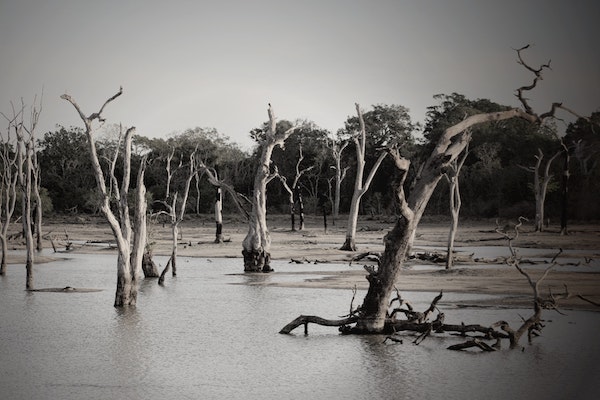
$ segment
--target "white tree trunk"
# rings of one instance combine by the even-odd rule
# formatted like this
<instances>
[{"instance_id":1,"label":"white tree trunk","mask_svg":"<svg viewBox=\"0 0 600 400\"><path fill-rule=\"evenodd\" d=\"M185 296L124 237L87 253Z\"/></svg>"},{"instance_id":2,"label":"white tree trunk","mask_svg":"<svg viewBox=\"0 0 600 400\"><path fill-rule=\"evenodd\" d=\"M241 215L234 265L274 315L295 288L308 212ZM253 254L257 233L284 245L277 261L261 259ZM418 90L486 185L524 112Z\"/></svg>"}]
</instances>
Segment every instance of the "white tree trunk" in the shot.
<instances>
[{"instance_id":1,"label":"white tree trunk","mask_svg":"<svg viewBox=\"0 0 600 400\"><path fill-rule=\"evenodd\" d=\"M340 249L348 251L356 251L355 238L359 211L361 198L368 190L376 172L387 154L386 152L382 152L368 174L366 181L363 183L364 170L365 164L366 138L366 131L362 113L358 104L356 104L356 108L360 125L360 129L359 136L355 138L356 149L357 169L355 179L355 183L348 220L346 234L345 242Z\"/></svg>"},{"instance_id":2,"label":"white tree trunk","mask_svg":"<svg viewBox=\"0 0 600 400\"><path fill-rule=\"evenodd\" d=\"M262 150L259 165L257 169L254 181L254 190L252 196L252 208L249 218L249 227L248 232L242 243L243 248L242 252L244 259L244 272L268 272L272 271L270 264L270 250L271 240L266 221L266 189L268 182L274 178L277 174L271 174L270 168L272 151L277 146L281 146L297 127L293 127L281 133L277 133L276 128L276 120L270 104L268 109L269 121L269 128L266 133L265 138L262 144Z\"/></svg>"},{"instance_id":3,"label":"white tree trunk","mask_svg":"<svg viewBox=\"0 0 600 400\"><path fill-rule=\"evenodd\" d=\"M113 211L110 202L111 198L106 186L106 182L97 153L94 134L93 123L96 119L100 120L102 112L106 105L122 94L122 89L106 101L97 113L93 113L89 117L84 114L77 103L68 94L63 94L61 98L71 103L78 113L84 124L88 142L91 162L101 200L100 210L106 218L116 240L118 252L117 263L117 285L114 306L118 307L135 305L137 301L138 287L141 269L141 259L138 255L145 248L145 228L136 229L135 235L144 235L144 238L133 239L136 249L132 248L132 233L128 202L128 196L131 168L131 146L134 127L127 129L123 145L123 175L120 188L115 183L114 187L118 191L117 195L119 199L118 208L119 219ZM113 172L110 178L111 182L116 182L116 177ZM138 198L137 202L145 202L146 198ZM146 219L138 218L139 224ZM144 184L142 179L138 186ZM135 260L132 264L132 253ZM143 193L139 188L138 194Z\"/></svg>"}]
</instances>

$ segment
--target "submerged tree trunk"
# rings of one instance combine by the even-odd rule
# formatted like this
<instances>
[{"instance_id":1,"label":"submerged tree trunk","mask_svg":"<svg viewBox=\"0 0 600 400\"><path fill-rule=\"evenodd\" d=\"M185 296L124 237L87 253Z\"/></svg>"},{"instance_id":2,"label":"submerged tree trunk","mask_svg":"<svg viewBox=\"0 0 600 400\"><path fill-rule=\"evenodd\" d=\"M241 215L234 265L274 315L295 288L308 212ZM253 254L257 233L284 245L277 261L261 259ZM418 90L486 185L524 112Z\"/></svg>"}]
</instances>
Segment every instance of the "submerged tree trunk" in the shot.
<instances>
[{"instance_id":1,"label":"submerged tree trunk","mask_svg":"<svg viewBox=\"0 0 600 400\"><path fill-rule=\"evenodd\" d=\"M304 220L304 209L303 198L300 190L297 186L296 188L295 186L294 191L296 194L296 203L298 204L299 224L299 229L300 231L304 230L305 221Z\"/></svg>"},{"instance_id":2,"label":"submerged tree trunk","mask_svg":"<svg viewBox=\"0 0 600 400\"><path fill-rule=\"evenodd\" d=\"M5 235L1 235L3 236L0 236L0 242L2 253L0 261L0 276L1 276L5 275L7 266L7 259L6 255L8 250L7 240Z\"/></svg>"},{"instance_id":3,"label":"submerged tree trunk","mask_svg":"<svg viewBox=\"0 0 600 400\"><path fill-rule=\"evenodd\" d=\"M268 272L272 271L270 264L270 250L271 240L266 221L266 188L268 183L279 174L270 172L271 157L273 149L277 146L281 146L287 138L297 127L293 127L283 132L277 134L276 127L276 121L270 104L268 109L269 121L269 128L265 134L265 138L261 145L262 149L259 165L257 169L254 181L254 190L252 196L252 208L249 218L249 227L248 232L242 243L243 248L242 253L244 260L244 272Z\"/></svg>"},{"instance_id":4,"label":"submerged tree trunk","mask_svg":"<svg viewBox=\"0 0 600 400\"><path fill-rule=\"evenodd\" d=\"M17 184L19 181L19 176L17 165L19 158L19 151L14 151L9 144L13 141L11 131L19 126L17 120L18 116L15 114L9 122L5 140L5 135L1 135L2 141L2 147L0 151L1 172L0 177L0 205L2 208L0 212L0 239L2 254L0 262L0 275L5 275L7 266L8 237L8 229L9 229L15 209L17 198Z\"/></svg>"},{"instance_id":5,"label":"submerged tree trunk","mask_svg":"<svg viewBox=\"0 0 600 400\"><path fill-rule=\"evenodd\" d=\"M395 185L396 195L400 210L400 216L394 227L384 238L385 247L379 268L368 275L369 288L361 307L355 331L365 333L383 332L386 322L386 317L394 285L399 277L401 268L412 242L412 237L419 223L428 202L444 171L448 166L464 149L468 142L469 134L465 132L469 127L485 122L502 120L516 117L520 117L532 120L531 116L518 109L506 111L474 115L447 129L439 140L437 145L426 162L418 181L406 200L403 185L410 163L396 152L391 152L397 169L403 173L399 183Z\"/></svg>"},{"instance_id":6,"label":"submerged tree trunk","mask_svg":"<svg viewBox=\"0 0 600 400\"><path fill-rule=\"evenodd\" d=\"M100 210L106 218L110 226L116 241L118 250L117 265L117 284L114 307L133 306L137 303L138 286L141 273L142 256L146 243L146 235L145 218L137 216L132 230L128 196L130 187L132 137L135 129L132 127L126 130L123 145L121 181L119 186L113 167L110 178L111 186L115 191L114 195L118 200L117 208L118 217L111 206L111 194L107 189L104 173L101 167L96 147L93 124L95 120L102 120L101 113L107 105L122 94L122 87L118 92L106 101L97 113L86 116L75 101L68 94L63 94L61 98L71 103L76 110L84 124L89 146L90 157L96 181L98 191L101 197ZM143 172L146 160L143 158L137 184L138 188L136 214L145 213L145 188L143 180Z\"/></svg>"},{"instance_id":7,"label":"submerged tree trunk","mask_svg":"<svg viewBox=\"0 0 600 400\"><path fill-rule=\"evenodd\" d=\"M222 206L222 191L220 187L217 187L216 191L215 206L215 214L216 232L215 243L223 243L223 235L222 231L223 227Z\"/></svg>"},{"instance_id":8,"label":"submerged tree trunk","mask_svg":"<svg viewBox=\"0 0 600 400\"><path fill-rule=\"evenodd\" d=\"M159 272L157 266L153 260L153 256L150 251L146 251L143 256L142 261L142 269L145 278L155 278L159 277Z\"/></svg>"},{"instance_id":9,"label":"submerged tree trunk","mask_svg":"<svg viewBox=\"0 0 600 400\"><path fill-rule=\"evenodd\" d=\"M174 278L177 274L176 267L177 252L178 246L178 241L179 229L178 224L172 224L172 246L171 261L172 267L171 272L172 270L172 275Z\"/></svg>"}]
</instances>

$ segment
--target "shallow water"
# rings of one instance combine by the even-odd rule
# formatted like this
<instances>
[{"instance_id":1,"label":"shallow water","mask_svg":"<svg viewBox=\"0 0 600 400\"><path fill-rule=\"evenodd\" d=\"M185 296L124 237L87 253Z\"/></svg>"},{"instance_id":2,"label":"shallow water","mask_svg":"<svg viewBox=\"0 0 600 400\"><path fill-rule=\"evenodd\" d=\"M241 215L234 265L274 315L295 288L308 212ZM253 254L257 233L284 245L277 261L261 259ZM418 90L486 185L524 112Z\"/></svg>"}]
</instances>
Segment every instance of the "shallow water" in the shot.
<instances>
[{"instance_id":1,"label":"shallow water","mask_svg":"<svg viewBox=\"0 0 600 400\"><path fill-rule=\"evenodd\" d=\"M112 307L116 277L116 255L69 255L67 260L35 265L35 287L56 287L99 288L103 291L88 293L28 293L24 291L25 273L23 265L10 265L6 276L0 279L0 397L4 399L94 399L122 398L135 399L282 399L330 399L434 399L483 398L596 399L600 393L599 342L600 313L569 312L567 316L547 312L546 317L552 320L533 345L525 344L524 351L507 350L486 354L445 350L446 346L459 342L454 338L429 338L416 347L408 336L402 344L382 344L384 337L339 336L334 328L309 326L309 336L303 336L301 327L295 335L279 335L278 331L299 314L314 314L333 319L347 311L352 290L305 289L244 285L249 282L299 279L303 276L278 275L276 271L312 271L326 267L321 265L274 263L275 274L241 275L241 260L178 258L178 278L167 277L165 287L159 287L155 280L142 282L137 307L121 311ZM527 310L465 309L447 309L447 322L491 323L502 318L516 324ZM425 308L434 294L404 292L417 308ZM349 268L345 264L328 268ZM469 295L476 301L479 295Z\"/></svg>"}]
</instances>

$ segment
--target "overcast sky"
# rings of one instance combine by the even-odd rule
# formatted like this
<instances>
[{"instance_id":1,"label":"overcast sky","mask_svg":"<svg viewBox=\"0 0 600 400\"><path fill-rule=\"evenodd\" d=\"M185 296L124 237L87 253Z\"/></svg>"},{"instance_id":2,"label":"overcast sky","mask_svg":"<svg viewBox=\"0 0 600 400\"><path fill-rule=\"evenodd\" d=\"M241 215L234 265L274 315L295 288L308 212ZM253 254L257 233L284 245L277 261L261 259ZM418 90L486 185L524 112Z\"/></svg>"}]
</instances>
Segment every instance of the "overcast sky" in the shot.
<instances>
[{"instance_id":1,"label":"overcast sky","mask_svg":"<svg viewBox=\"0 0 600 400\"><path fill-rule=\"evenodd\" d=\"M354 114L354 102L368 110L372 104L400 104L409 108L414 121L422 121L434 94L455 92L517 106L514 89L531 81L531 76L517 64L514 49L529 43L534 46L524 56L535 66L552 59L552 70L546 73L538 91L529 95L534 105L545 111L552 101L560 101L586 115L600 108L600 2L592 0L555 1L381 0L357 1L347 0L159 1L149 0L0 0L0 110L10 114L10 101L31 103L36 94L44 93L40 133L55 129L56 124L82 126L72 106L58 97L65 92L77 100L87 115L95 111L122 85L125 93L105 110L104 116L111 122L137 127L137 134L159 138L197 126L214 128L247 149L251 143L248 133L267 119L267 103L271 102L278 119L308 119L333 132L342 127L347 117Z\"/></svg>"}]
</instances>

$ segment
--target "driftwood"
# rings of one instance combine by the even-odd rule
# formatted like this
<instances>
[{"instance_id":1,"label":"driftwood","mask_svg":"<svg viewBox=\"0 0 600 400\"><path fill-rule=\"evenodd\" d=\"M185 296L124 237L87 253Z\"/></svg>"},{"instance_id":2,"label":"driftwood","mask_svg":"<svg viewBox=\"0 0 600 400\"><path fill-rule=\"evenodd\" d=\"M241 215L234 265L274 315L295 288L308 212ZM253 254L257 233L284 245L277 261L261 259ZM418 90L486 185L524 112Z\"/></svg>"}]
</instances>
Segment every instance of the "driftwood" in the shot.
<instances>
[{"instance_id":1,"label":"driftwood","mask_svg":"<svg viewBox=\"0 0 600 400\"><path fill-rule=\"evenodd\" d=\"M298 327L304 324L304 333L308 335L308 324L313 323L324 326L336 326L340 327L340 331L344 332L346 327L350 324L355 323L359 318L354 316L343 319L333 320L323 318L316 316L305 315L301 315L295 319L282 328L279 333L284 334L288 334Z\"/></svg>"},{"instance_id":2,"label":"driftwood","mask_svg":"<svg viewBox=\"0 0 600 400\"><path fill-rule=\"evenodd\" d=\"M513 240L517 238L523 219L519 219L519 223L514 228L514 236L497 230L507 240L511 255L505 262L513 267L526 278L532 290L533 298L533 314L527 319L523 318L520 326L514 330L504 319L489 326L474 324L445 324L445 314L439 311L438 305L443 295L442 291L432 300L428 308L423 311L417 311L409 302L402 298L400 291L396 288L396 297L390 301L383 331L379 332L388 335L383 342L403 343L400 332L412 332L418 334L412 343L417 345L433 334L448 334L466 338L465 342L449 346L449 350L463 350L473 348L488 352L501 348L501 340L508 340L511 348L517 348L522 336L526 334L530 343L544 327L541 315L543 308L559 312L558 301L575 296L594 305L600 306L599 304L580 295L570 293L565 284L563 293L553 293L551 290L546 298L539 293L539 284L549 273L556 264L558 256L562 253L562 248L552 259L552 263L537 281L533 280L529 273L520 266L520 258L512 245ZM308 324L312 323L325 326L338 326L342 334L358 334L369 333L351 326L362 318L360 307L353 309L353 303L356 290L354 290L349 313L342 319L331 320L315 316L300 316L285 326L279 333L289 334L300 325L304 325L304 333L308 335ZM371 253L361 253L354 257L352 261L368 259L376 262L378 266L368 265L363 266L371 279L376 278L379 265L379 255ZM438 311L434 320L428 320ZM493 344L485 343L493 340Z\"/></svg>"}]
</instances>

